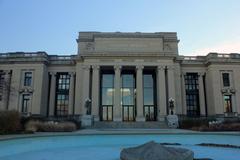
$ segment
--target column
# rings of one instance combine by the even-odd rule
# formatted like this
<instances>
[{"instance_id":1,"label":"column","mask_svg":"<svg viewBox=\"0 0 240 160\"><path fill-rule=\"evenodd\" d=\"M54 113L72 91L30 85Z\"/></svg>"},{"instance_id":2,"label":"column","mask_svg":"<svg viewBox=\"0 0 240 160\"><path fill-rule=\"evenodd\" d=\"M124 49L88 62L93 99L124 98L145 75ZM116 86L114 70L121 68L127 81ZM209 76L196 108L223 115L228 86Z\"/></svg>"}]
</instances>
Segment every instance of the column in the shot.
<instances>
[{"instance_id":1,"label":"column","mask_svg":"<svg viewBox=\"0 0 240 160\"><path fill-rule=\"evenodd\" d=\"M51 84L50 89L50 93L49 97L50 95L49 104L49 116L54 116L55 107L56 91L56 73L54 72L52 72L50 73L51 77Z\"/></svg>"},{"instance_id":2,"label":"column","mask_svg":"<svg viewBox=\"0 0 240 160\"><path fill-rule=\"evenodd\" d=\"M181 75L182 87L182 113L185 115L187 115L187 111L186 98L186 94L185 81L185 77L186 73L184 71Z\"/></svg>"},{"instance_id":3,"label":"column","mask_svg":"<svg viewBox=\"0 0 240 160\"><path fill-rule=\"evenodd\" d=\"M82 100L83 86L83 67L81 63L80 65L80 62L76 64L75 71L75 95L74 100L75 98L74 107L74 114L75 116L79 116L79 115L83 114L83 106L82 108L83 104Z\"/></svg>"},{"instance_id":4,"label":"column","mask_svg":"<svg viewBox=\"0 0 240 160\"><path fill-rule=\"evenodd\" d=\"M168 82L168 99L172 98L173 100L174 98L174 108L173 112L175 115L176 111L176 106L177 108L175 101L176 103L175 90L175 83L174 70L174 66L167 66L167 70ZM169 111L170 113L170 110Z\"/></svg>"},{"instance_id":5,"label":"column","mask_svg":"<svg viewBox=\"0 0 240 160\"><path fill-rule=\"evenodd\" d=\"M116 121L122 121L122 115L121 98L121 66L114 66L115 73L114 84L114 99L113 116L113 120Z\"/></svg>"},{"instance_id":6,"label":"column","mask_svg":"<svg viewBox=\"0 0 240 160\"><path fill-rule=\"evenodd\" d=\"M68 113L69 115L73 115L74 113L74 97L75 83L75 74L76 73L72 72L70 74L70 80L69 95L69 108Z\"/></svg>"},{"instance_id":7,"label":"column","mask_svg":"<svg viewBox=\"0 0 240 160\"><path fill-rule=\"evenodd\" d=\"M99 92L100 84L99 71L100 67L98 66L92 66L93 71L92 84L92 114L94 117L94 121L99 121Z\"/></svg>"},{"instance_id":8,"label":"column","mask_svg":"<svg viewBox=\"0 0 240 160\"><path fill-rule=\"evenodd\" d=\"M82 92L83 90L82 97L83 95L82 100L83 107L82 105L83 109L82 107L83 113L81 113L85 115L86 113L85 103L88 98L89 100L90 86L90 66L86 65L84 66L83 67L83 88Z\"/></svg>"},{"instance_id":9,"label":"column","mask_svg":"<svg viewBox=\"0 0 240 160\"><path fill-rule=\"evenodd\" d=\"M166 109L167 105L166 100L166 85L165 81L166 83L165 74L165 66L158 66L157 79L157 84L158 82L157 88L158 86L157 90L158 98L157 97L158 101L157 116L158 121L164 121L165 119L166 113L167 115Z\"/></svg>"},{"instance_id":10,"label":"column","mask_svg":"<svg viewBox=\"0 0 240 160\"><path fill-rule=\"evenodd\" d=\"M2 85L3 89L3 93L2 97L3 95L2 99L3 103L3 108L4 110L8 110L8 106L10 93L11 88L10 84L11 85L10 81L10 77L11 71L7 70L3 72L5 72L5 74L3 82L3 87Z\"/></svg>"},{"instance_id":11,"label":"column","mask_svg":"<svg viewBox=\"0 0 240 160\"><path fill-rule=\"evenodd\" d=\"M141 66L136 66L137 73L136 78L136 88L137 104L137 114L136 121L145 121L145 117L143 113L143 75L142 71L143 73L143 68L145 67Z\"/></svg>"},{"instance_id":12,"label":"column","mask_svg":"<svg viewBox=\"0 0 240 160\"><path fill-rule=\"evenodd\" d=\"M200 73L198 74L199 78L198 81L199 79L199 94L200 108L200 115L202 116L206 116L205 101L204 86L204 81L203 83L204 79L203 80L204 73Z\"/></svg>"}]
</instances>

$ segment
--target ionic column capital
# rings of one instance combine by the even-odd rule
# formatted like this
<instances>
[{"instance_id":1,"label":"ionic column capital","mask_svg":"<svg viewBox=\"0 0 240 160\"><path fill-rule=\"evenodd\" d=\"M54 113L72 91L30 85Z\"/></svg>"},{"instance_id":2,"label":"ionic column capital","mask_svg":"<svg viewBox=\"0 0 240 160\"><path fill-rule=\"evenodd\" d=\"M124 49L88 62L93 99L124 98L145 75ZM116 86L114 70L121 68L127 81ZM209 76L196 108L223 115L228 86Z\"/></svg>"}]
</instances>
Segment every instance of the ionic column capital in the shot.
<instances>
[{"instance_id":1,"label":"ionic column capital","mask_svg":"<svg viewBox=\"0 0 240 160\"><path fill-rule=\"evenodd\" d=\"M4 70L3 72L7 75L11 74L11 70Z\"/></svg>"},{"instance_id":2,"label":"ionic column capital","mask_svg":"<svg viewBox=\"0 0 240 160\"><path fill-rule=\"evenodd\" d=\"M69 72L69 75L72 77L74 77L76 73L74 72Z\"/></svg>"},{"instance_id":3,"label":"ionic column capital","mask_svg":"<svg viewBox=\"0 0 240 160\"><path fill-rule=\"evenodd\" d=\"M98 65L93 65L92 68L94 70L99 70L100 68L100 66Z\"/></svg>"},{"instance_id":4,"label":"ionic column capital","mask_svg":"<svg viewBox=\"0 0 240 160\"><path fill-rule=\"evenodd\" d=\"M160 70L165 70L166 66L157 66L157 69Z\"/></svg>"},{"instance_id":5,"label":"ionic column capital","mask_svg":"<svg viewBox=\"0 0 240 160\"><path fill-rule=\"evenodd\" d=\"M198 76L201 77L205 75L205 72L198 72Z\"/></svg>"},{"instance_id":6,"label":"ionic column capital","mask_svg":"<svg viewBox=\"0 0 240 160\"><path fill-rule=\"evenodd\" d=\"M89 65L84 65L81 67L85 70L90 70L91 66Z\"/></svg>"},{"instance_id":7,"label":"ionic column capital","mask_svg":"<svg viewBox=\"0 0 240 160\"><path fill-rule=\"evenodd\" d=\"M182 73L181 71L181 76L183 77L187 75L187 72L183 71Z\"/></svg>"},{"instance_id":8,"label":"ionic column capital","mask_svg":"<svg viewBox=\"0 0 240 160\"><path fill-rule=\"evenodd\" d=\"M176 68L174 66L170 65L166 67L168 70L174 70Z\"/></svg>"},{"instance_id":9,"label":"ionic column capital","mask_svg":"<svg viewBox=\"0 0 240 160\"><path fill-rule=\"evenodd\" d=\"M122 69L122 66L116 65L114 67L115 72L116 71L118 71Z\"/></svg>"},{"instance_id":10,"label":"ionic column capital","mask_svg":"<svg viewBox=\"0 0 240 160\"><path fill-rule=\"evenodd\" d=\"M57 72L50 72L48 73L52 76L56 76Z\"/></svg>"},{"instance_id":11,"label":"ionic column capital","mask_svg":"<svg viewBox=\"0 0 240 160\"><path fill-rule=\"evenodd\" d=\"M142 65L137 65L136 68L136 70L143 70L144 68L144 66Z\"/></svg>"}]
</instances>

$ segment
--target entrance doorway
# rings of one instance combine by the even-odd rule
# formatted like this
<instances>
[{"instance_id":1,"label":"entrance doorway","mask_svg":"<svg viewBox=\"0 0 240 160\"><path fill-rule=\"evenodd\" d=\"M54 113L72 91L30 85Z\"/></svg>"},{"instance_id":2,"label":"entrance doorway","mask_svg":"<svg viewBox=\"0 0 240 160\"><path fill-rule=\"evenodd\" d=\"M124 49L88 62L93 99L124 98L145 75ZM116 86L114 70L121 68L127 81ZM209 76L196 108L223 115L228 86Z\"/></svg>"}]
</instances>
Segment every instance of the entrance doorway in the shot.
<instances>
[{"instance_id":1,"label":"entrance doorway","mask_svg":"<svg viewBox=\"0 0 240 160\"><path fill-rule=\"evenodd\" d=\"M101 103L100 108L100 120L103 121L112 121L113 119L113 111L114 93L114 75L113 71L109 70L108 70L101 72L101 93L100 91L101 96L100 103Z\"/></svg>"},{"instance_id":2,"label":"entrance doorway","mask_svg":"<svg viewBox=\"0 0 240 160\"><path fill-rule=\"evenodd\" d=\"M123 121L135 121L136 113L136 106L135 108L136 100L136 88L135 75L133 72L129 71L127 72L122 72L122 84L121 93L122 99L121 103L122 107L122 117Z\"/></svg>"},{"instance_id":3,"label":"entrance doorway","mask_svg":"<svg viewBox=\"0 0 240 160\"><path fill-rule=\"evenodd\" d=\"M145 69L143 73L143 101L144 107L143 105L144 110L144 114L146 121L155 121L156 119L157 112L156 103L156 76L154 70L149 69Z\"/></svg>"}]
</instances>

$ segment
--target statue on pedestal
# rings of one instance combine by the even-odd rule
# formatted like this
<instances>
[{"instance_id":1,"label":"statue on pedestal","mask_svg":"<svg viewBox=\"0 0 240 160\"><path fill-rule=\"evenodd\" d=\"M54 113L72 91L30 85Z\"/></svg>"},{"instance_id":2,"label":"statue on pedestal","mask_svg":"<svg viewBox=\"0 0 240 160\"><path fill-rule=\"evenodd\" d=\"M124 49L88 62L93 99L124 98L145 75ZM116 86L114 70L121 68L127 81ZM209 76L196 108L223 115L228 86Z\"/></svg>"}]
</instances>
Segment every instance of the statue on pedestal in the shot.
<instances>
[{"instance_id":1,"label":"statue on pedestal","mask_svg":"<svg viewBox=\"0 0 240 160\"><path fill-rule=\"evenodd\" d=\"M175 113L173 112L174 106L174 100L175 99L171 98L170 97L169 102L170 114L173 115Z\"/></svg>"},{"instance_id":2,"label":"statue on pedestal","mask_svg":"<svg viewBox=\"0 0 240 160\"><path fill-rule=\"evenodd\" d=\"M179 126L178 120L178 116L175 114L174 113L173 109L174 111L174 99L172 98L170 98L169 101L170 115L167 116L167 122L169 127L172 128L178 128Z\"/></svg>"},{"instance_id":3,"label":"statue on pedestal","mask_svg":"<svg viewBox=\"0 0 240 160\"><path fill-rule=\"evenodd\" d=\"M91 101L88 97L85 101L86 115L91 115Z\"/></svg>"}]
</instances>

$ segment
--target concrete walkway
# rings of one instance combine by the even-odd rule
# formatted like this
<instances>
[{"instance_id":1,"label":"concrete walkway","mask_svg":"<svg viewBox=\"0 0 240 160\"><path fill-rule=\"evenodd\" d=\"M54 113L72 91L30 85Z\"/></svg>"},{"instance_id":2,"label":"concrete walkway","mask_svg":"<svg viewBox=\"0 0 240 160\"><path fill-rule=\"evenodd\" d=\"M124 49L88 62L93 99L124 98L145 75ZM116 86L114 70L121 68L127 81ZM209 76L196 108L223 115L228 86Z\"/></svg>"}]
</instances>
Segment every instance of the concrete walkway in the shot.
<instances>
[{"instance_id":1,"label":"concrete walkway","mask_svg":"<svg viewBox=\"0 0 240 160\"><path fill-rule=\"evenodd\" d=\"M34 134L24 134L4 135L0 135L0 140L7 140L14 139L27 138L38 137L57 136L67 136L86 135L137 135L164 134L205 134L210 135L208 134L215 135L231 135L240 136L240 132L203 132L187 130L179 129L133 129L129 128L131 129L83 129L73 132L38 132Z\"/></svg>"}]
</instances>

